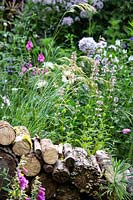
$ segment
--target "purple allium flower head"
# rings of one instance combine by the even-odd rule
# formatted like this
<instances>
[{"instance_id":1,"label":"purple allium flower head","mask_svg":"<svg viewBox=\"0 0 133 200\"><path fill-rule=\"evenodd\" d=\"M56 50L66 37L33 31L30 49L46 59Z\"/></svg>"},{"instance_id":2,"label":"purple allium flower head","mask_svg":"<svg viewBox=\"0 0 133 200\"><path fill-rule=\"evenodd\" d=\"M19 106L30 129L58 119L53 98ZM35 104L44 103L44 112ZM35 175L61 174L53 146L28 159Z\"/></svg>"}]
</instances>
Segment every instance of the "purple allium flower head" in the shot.
<instances>
[{"instance_id":1,"label":"purple allium flower head","mask_svg":"<svg viewBox=\"0 0 133 200\"><path fill-rule=\"evenodd\" d=\"M122 132L123 134L127 134L131 132L131 129L127 128L123 129Z\"/></svg>"},{"instance_id":2,"label":"purple allium flower head","mask_svg":"<svg viewBox=\"0 0 133 200\"><path fill-rule=\"evenodd\" d=\"M30 200L29 196L28 198L27 196L25 200Z\"/></svg>"},{"instance_id":3,"label":"purple allium flower head","mask_svg":"<svg viewBox=\"0 0 133 200\"><path fill-rule=\"evenodd\" d=\"M129 40L133 41L133 37L130 37Z\"/></svg>"},{"instance_id":4,"label":"purple allium flower head","mask_svg":"<svg viewBox=\"0 0 133 200\"><path fill-rule=\"evenodd\" d=\"M40 187L37 198L37 200L45 200L45 189L42 187Z\"/></svg>"},{"instance_id":5,"label":"purple allium flower head","mask_svg":"<svg viewBox=\"0 0 133 200\"><path fill-rule=\"evenodd\" d=\"M90 56L94 54L95 52L96 46L97 48L97 43L95 41L92 37L83 37L79 42L79 48L82 52L87 53L88 57L90 54Z\"/></svg>"},{"instance_id":6,"label":"purple allium flower head","mask_svg":"<svg viewBox=\"0 0 133 200\"><path fill-rule=\"evenodd\" d=\"M72 19L69 15L68 17L64 17L62 21L62 25L64 25L71 26L74 22L73 17Z\"/></svg>"},{"instance_id":7,"label":"purple allium flower head","mask_svg":"<svg viewBox=\"0 0 133 200\"><path fill-rule=\"evenodd\" d=\"M30 49L33 48L33 44L31 40L29 40L26 45L27 52L28 51L32 50Z\"/></svg>"},{"instance_id":8,"label":"purple allium flower head","mask_svg":"<svg viewBox=\"0 0 133 200\"><path fill-rule=\"evenodd\" d=\"M41 52L38 56L38 61L40 62L44 62L45 57L44 56Z\"/></svg>"},{"instance_id":9,"label":"purple allium flower head","mask_svg":"<svg viewBox=\"0 0 133 200\"><path fill-rule=\"evenodd\" d=\"M101 10L103 8L104 4L103 5L103 0L93 0L93 4L92 4L94 8L99 9L97 10Z\"/></svg>"},{"instance_id":10,"label":"purple allium flower head","mask_svg":"<svg viewBox=\"0 0 133 200\"><path fill-rule=\"evenodd\" d=\"M19 187L20 185L20 190L24 190L28 185L28 180L23 176L25 175L22 175L20 170L18 168L17 172L18 176Z\"/></svg>"}]
</instances>

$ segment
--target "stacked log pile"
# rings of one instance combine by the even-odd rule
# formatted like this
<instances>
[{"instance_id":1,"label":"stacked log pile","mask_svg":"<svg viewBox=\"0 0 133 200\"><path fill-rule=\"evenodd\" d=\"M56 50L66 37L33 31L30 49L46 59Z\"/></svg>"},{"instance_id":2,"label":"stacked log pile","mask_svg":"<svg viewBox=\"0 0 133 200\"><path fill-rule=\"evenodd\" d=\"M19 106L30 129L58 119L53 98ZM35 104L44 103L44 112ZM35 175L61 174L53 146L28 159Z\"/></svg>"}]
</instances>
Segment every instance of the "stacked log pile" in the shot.
<instances>
[{"instance_id":1,"label":"stacked log pile","mask_svg":"<svg viewBox=\"0 0 133 200\"><path fill-rule=\"evenodd\" d=\"M22 171L25 175L30 181L30 189L33 183L36 176L39 176L43 187L45 187L46 191L46 199L53 200L80 200L99 199L99 190L102 184L104 187L107 183L112 181L113 173L113 168L111 164L111 159L109 155L103 151L97 151L95 155L88 157L87 152L83 149L79 147L74 148L69 144L65 143L65 144L54 145L51 140L45 138L41 139L37 136L33 138L30 138L30 135L26 127L20 126L12 127L8 122L0 121L0 171L4 168L9 169L9 176L13 177L15 174L16 168L23 155L23 166L28 172ZM2 184L2 180L0 180L0 185ZM0 197L2 194L0 189L0 191ZM109 199L106 196L105 199Z\"/></svg>"}]
</instances>

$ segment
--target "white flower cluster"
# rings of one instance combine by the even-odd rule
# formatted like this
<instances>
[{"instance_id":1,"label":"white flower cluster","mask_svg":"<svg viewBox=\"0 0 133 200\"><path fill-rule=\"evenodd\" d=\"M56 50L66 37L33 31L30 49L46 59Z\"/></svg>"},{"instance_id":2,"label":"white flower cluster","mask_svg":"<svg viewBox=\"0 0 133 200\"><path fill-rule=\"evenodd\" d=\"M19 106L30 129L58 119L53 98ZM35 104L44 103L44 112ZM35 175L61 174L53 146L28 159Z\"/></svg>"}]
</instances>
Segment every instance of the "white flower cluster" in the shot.
<instances>
[{"instance_id":1,"label":"white flower cluster","mask_svg":"<svg viewBox=\"0 0 133 200\"><path fill-rule=\"evenodd\" d=\"M91 57L93 55L97 52L96 51L97 49L98 53L100 53L102 49L106 47L107 45L107 44L104 40L100 40L98 43L92 38L94 37L83 37L79 42L79 49L83 52L87 54L87 56Z\"/></svg>"},{"instance_id":2,"label":"white flower cluster","mask_svg":"<svg viewBox=\"0 0 133 200\"><path fill-rule=\"evenodd\" d=\"M6 97L8 96L1 96L2 98L1 110L4 106L8 106L9 108L10 104L10 100Z\"/></svg>"}]
</instances>

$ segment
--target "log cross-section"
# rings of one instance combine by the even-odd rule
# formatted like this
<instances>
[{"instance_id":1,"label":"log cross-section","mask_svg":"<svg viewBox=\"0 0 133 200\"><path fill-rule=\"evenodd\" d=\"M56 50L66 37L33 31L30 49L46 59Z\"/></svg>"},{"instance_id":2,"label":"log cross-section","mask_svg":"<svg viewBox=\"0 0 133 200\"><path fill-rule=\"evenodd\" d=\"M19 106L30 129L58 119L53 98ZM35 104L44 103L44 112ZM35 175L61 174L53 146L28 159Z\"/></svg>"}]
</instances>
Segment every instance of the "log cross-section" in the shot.
<instances>
[{"instance_id":1,"label":"log cross-section","mask_svg":"<svg viewBox=\"0 0 133 200\"><path fill-rule=\"evenodd\" d=\"M13 128L8 122L4 121L0 121L0 144L3 145L8 145L12 143L15 139L16 135L14 129Z\"/></svg>"},{"instance_id":2,"label":"log cross-section","mask_svg":"<svg viewBox=\"0 0 133 200\"><path fill-rule=\"evenodd\" d=\"M58 159L58 153L57 149L53 144L51 140L47 139L42 139L40 142L41 146L43 161L44 159L45 163L50 164L55 164Z\"/></svg>"},{"instance_id":3,"label":"log cross-section","mask_svg":"<svg viewBox=\"0 0 133 200\"><path fill-rule=\"evenodd\" d=\"M30 153L32 146L31 137L30 139L30 134L26 127L22 126L16 126L15 128L14 126L15 133L16 131L16 137L13 145L13 149L12 147L14 153L19 156L25 155L29 153Z\"/></svg>"}]
</instances>

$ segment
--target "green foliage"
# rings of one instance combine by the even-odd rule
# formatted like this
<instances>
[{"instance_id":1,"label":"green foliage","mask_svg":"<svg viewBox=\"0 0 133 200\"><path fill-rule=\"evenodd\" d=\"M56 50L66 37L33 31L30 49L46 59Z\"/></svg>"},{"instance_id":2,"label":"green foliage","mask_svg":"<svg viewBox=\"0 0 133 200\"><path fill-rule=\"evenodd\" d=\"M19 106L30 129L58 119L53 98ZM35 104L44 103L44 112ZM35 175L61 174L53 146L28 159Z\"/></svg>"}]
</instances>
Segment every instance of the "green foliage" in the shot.
<instances>
[{"instance_id":1,"label":"green foliage","mask_svg":"<svg viewBox=\"0 0 133 200\"><path fill-rule=\"evenodd\" d=\"M114 173L112 181L112 183L108 184L107 189L107 195L109 196L109 200L127 200L131 199L131 195L126 191L127 183L127 178L124 174L124 171L125 173L127 169L128 170L130 166L124 161L122 161L112 160L113 167ZM105 193L101 195L102 197ZM129 176L129 175L130 174L126 175ZM102 187L101 189L103 189Z\"/></svg>"}]
</instances>

